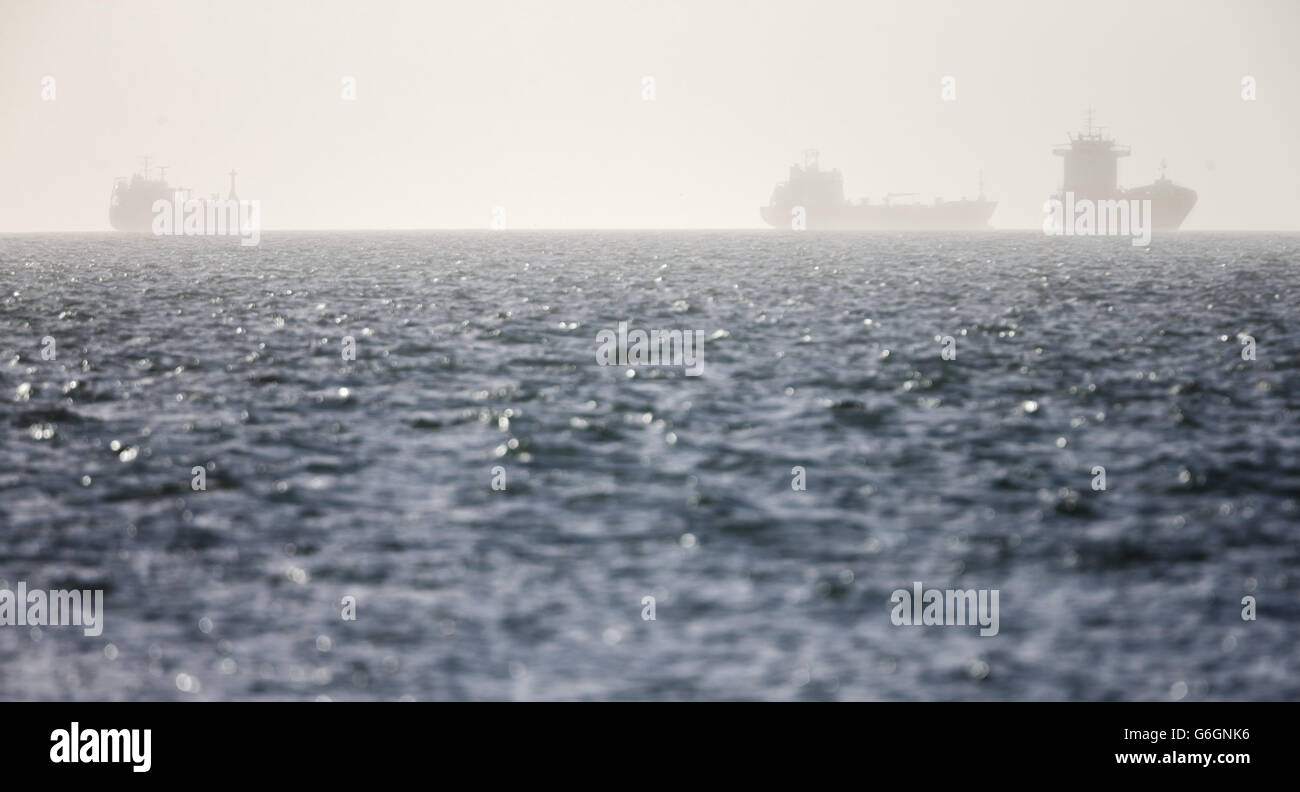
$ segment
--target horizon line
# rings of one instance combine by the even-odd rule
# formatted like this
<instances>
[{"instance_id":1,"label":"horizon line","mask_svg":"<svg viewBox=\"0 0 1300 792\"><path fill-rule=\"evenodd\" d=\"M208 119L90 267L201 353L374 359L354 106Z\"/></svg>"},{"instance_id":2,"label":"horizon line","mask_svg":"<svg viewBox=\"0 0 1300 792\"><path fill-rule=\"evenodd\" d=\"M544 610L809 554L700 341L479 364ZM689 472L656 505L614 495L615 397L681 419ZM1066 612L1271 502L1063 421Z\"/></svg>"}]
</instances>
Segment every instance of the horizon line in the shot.
<instances>
[{"instance_id":1,"label":"horizon line","mask_svg":"<svg viewBox=\"0 0 1300 792\"><path fill-rule=\"evenodd\" d=\"M775 234L923 234L944 233L981 234L1029 231L1042 233L1041 226L970 229L805 229L799 231L758 226L732 227L585 227L573 226L527 227L496 229L477 226L473 227L395 227L303 228L260 228L258 233L361 233L384 232L479 232L495 234L518 232L756 232ZM101 234L128 237L171 237L184 238L190 235L179 234L157 235L147 232L123 232L109 228L103 229L59 230L0 230L0 235L43 234ZM1300 233L1300 227L1255 229L1245 228L1174 229L1160 234L1211 233ZM198 234L195 238L237 236L229 234L214 235Z\"/></svg>"}]
</instances>

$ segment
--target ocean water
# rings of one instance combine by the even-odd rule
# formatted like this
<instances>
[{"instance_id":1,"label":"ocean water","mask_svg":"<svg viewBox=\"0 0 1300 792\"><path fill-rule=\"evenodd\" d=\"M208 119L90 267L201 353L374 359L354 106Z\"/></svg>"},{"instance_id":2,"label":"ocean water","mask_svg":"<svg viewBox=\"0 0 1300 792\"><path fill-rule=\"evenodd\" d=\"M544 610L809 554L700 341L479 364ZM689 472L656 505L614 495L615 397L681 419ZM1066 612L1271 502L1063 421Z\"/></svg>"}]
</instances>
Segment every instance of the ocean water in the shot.
<instances>
[{"instance_id":1,"label":"ocean water","mask_svg":"<svg viewBox=\"0 0 1300 792\"><path fill-rule=\"evenodd\" d=\"M1139 249L1120 239L1048 238L1033 232L892 235L744 232L264 233L257 248L233 240L92 235L0 235L0 587L103 589L104 633L91 638L75 627L0 626L0 699L1300 699L1300 327L1300 236L1181 234ZM927 588L998 590L999 634L985 637L971 626L894 626L890 594L917 581ZM634 328L703 331L702 368L596 366L597 334L624 321ZM206 491L192 489L192 467L205 468ZM340 354L345 335L357 340L355 362ZM1256 598L1256 620L1242 619L1245 596ZM355 597L355 620L342 619L343 597ZM807 490L792 488L792 468L803 467ZM643 597L655 597L655 620L643 619ZM1106 490L1093 489L1095 466L1105 467Z\"/></svg>"}]
</instances>

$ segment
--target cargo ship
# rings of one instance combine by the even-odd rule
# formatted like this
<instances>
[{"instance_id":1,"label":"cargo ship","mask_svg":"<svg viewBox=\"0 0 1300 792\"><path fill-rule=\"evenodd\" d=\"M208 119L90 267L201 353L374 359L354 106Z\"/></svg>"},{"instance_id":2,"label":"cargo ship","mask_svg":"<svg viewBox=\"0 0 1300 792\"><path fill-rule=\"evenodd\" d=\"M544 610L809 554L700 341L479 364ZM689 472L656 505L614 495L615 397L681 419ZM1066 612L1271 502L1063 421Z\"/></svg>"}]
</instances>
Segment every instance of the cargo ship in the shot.
<instances>
[{"instance_id":1,"label":"cargo ship","mask_svg":"<svg viewBox=\"0 0 1300 792\"><path fill-rule=\"evenodd\" d=\"M143 157L143 169L129 177L116 177L110 198L109 217L111 228L121 232L151 232L154 215L153 208L155 201L162 200L171 203L179 195L181 202L192 198L190 188L170 186L166 180L166 166L158 166L159 178L153 178L149 156ZM236 172L232 170L229 174L231 180L228 200L237 200L235 185ZM211 197L218 198L216 192Z\"/></svg>"},{"instance_id":2,"label":"cargo ship","mask_svg":"<svg viewBox=\"0 0 1300 792\"><path fill-rule=\"evenodd\" d=\"M1177 185L1165 177L1165 165L1162 160L1159 178L1151 184L1127 189L1118 186L1118 159L1130 156L1130 149L1105 136L1105 128L1094 128L1091 109L1087 114L1084 131L1067 136L1069 141L1054 148L1052 153L1064 159L1064 172L1061 188L1053 198L1064 202L1071 192L1073 203L1085 199L1095 201L1100 200L1151 201L1151 227L1155 230L1171 231L1179 228L1196 203L1198 194L1191 189Z\"/></svg>"},{"instance_id":3,"label":"cargo ship","mask_svg":"<svg viewBox=\"0 0 1300 792\"><path fill-rule=\"evenodd\" d=\"M805 152L803 165L791 165L789 179L776 187L768 205L760 208L761 218L774 228L849 230L940 230L985 229L997 203L984 198L981 178L979 197L973 200L946 201L937 197L933 203L898 202L894 199L912 197L915 193L889 193L877 204L867 199L848 201L844 195L842 174L837 170L822 170L818 163L818 152L811 150Z\"/></svg>"}]
</instances>

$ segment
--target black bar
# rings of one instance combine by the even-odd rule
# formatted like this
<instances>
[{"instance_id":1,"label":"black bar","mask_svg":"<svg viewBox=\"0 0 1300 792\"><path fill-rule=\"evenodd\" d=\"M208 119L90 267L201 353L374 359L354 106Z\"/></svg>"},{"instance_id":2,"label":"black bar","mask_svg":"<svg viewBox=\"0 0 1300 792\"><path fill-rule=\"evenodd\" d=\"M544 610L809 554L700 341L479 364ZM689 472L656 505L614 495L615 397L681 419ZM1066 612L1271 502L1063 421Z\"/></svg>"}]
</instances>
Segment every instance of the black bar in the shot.
<instances>
[{"instance_id":1,"label":"black bar","mask_svg":"<svg viewBox=\"0 0 1300 792\"><path fill-rule=\"evenodd\" d=\"M449 784L457 775L472 774L460 784L520 771L535 781L571 776L608 764L615 787L632 778L689 776L686 767L698 763L744 776L778 769L810 773L923 772L924 780L947 776L1037 782L1052 778L1167 779L1183 784L1208 773L1218 781L1286 773L1295 736L1283 705L1268 703L1117 704L1113 703L969 703L757 704L405 703L58 703L7 705L0 732L6 767L53 781L77 779L246 781L263 777L334 784L344 779L429 778L431 784ZM51 762L57 729L70 732L75 721L85 751L86 729L149 729L149 770L135 771L132 763Z\"/></svg>"}]
</instances>

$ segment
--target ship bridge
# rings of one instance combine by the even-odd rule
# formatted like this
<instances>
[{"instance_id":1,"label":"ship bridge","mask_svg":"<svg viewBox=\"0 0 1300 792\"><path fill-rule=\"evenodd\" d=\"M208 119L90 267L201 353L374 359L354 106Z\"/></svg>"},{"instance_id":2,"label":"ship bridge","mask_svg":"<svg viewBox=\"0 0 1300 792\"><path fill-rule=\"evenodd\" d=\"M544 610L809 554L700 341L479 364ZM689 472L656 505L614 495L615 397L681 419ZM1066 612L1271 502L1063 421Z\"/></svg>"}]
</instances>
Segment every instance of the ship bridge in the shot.
<instances>
[{"instance_id":1,"label":"ship bridge","mask_svg":"<svg viewBox=\"0 0 1300 792\"><path fill-rule=\"evenodd\" d=\"M1114 140L1106 137L1103 129L1095 128L1092 123L1092 112L1088 111L1085 131L1069 136L1069 143L1060 145L1053 149L1053 154L1064 158L1064 174L1063 191L1075 193L1079 197L1101 198L1118 194L1118 159L1130 155L1130 147L1117 145Z\"/></svg>"},{"instance_id":2,"label":"ship bridge","mask_svg":"<svg viewBox=\"0 0 1300 792\"><path fill-rule=\"evenodd\" d=\"M804 152L804 163L802 167L795 165L790 166L789 180L778 186L772 202L809 207L841 207L844 203L843 180L839 170L823 170L819 167L817 151L809 149Z\"/></svg>"}]
</instances>

